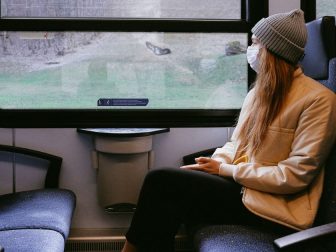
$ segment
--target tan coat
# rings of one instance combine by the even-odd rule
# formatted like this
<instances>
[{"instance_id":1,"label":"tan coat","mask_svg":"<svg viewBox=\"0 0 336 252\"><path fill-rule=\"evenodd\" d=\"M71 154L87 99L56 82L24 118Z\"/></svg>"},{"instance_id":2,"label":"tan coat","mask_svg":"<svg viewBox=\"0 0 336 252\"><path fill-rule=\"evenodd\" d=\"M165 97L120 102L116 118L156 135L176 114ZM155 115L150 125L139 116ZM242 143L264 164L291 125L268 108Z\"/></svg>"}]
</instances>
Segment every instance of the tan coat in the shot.
<instances>
[{"instance_id":1,"label":"tan coat","mask_svg":"<svg viewBox=\"0 0 336 252\"><path fill-rule=\"evenodd\" d=\"M247 113L254 93L252 88L244 102L239 120L230 142L226 143L223 147L216 150L212 157L221 162L220 175L232 178L244 187L243 200L244 205L252 212L262 217L298 230L310 227L313 223L318 207L323 185L323 165L336 136L336 95L324 86L303 74L300 68L295 71L295 77L285 107L269 128L262 147L255 156L249 157L249 161L240 163L236 165L231 164L243 154L236 136L238 130Z\"/></svg>"}]
</instances>

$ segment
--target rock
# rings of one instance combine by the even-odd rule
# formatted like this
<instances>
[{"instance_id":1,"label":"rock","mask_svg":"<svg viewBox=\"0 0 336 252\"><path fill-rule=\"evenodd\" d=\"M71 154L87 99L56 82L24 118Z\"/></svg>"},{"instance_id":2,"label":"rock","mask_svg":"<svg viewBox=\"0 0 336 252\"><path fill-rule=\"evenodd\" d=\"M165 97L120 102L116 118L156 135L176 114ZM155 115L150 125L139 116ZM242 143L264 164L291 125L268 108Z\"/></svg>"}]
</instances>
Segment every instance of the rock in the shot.
<instances>
[{"instance_id":1,"label":"rock","mask_svg":"<svg viewBox=\"0 0 336 252\"><path fill-rule=\"evenodd\" d=\"M156 46L151 43L147 41L146 42L146 47L150 50L156 55L164 55L172 53L170 52L172 51L168 48L161 48L157 46Z\"/></svg>"},{"instance_id":2,"label":"rock","mask_svg":"<svg viewBox=\"0 0 336 252\"><path fill-rule=\"evenodd\" d=\"M235 55L239 54L246 53L246 47L242 45L241 44L239 41L230 41L232 42L228 42L225 46L225 55L228 56Z\"/></svg>"}]
</instances>

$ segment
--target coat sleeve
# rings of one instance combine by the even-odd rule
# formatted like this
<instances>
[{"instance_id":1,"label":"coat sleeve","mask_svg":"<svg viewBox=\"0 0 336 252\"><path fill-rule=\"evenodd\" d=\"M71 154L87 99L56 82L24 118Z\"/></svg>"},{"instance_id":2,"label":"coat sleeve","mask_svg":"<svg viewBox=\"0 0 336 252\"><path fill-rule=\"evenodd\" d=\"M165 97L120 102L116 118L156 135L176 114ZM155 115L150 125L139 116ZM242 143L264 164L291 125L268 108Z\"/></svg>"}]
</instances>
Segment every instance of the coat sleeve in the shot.
<instances>
[{"instance_id":1,"label":"coat sleeve","mask_svg":"<svg viewBox=\"0 0 336 252\"><path fill-rule=\"evenodd\" d=\"M224 164L232 164L234 161L236 155L237 147L237 134L239 130L239 128L242 122L239 120L237 126L235 128L230 141L226 143L223 147L219 148L216 149L211 158L216 160ZM253 93L253 88L247 95L245 99L244 100L239 118L240 119L245 117L245 115L247 112L247 108L252 101Z\"/></svg>"},{"instance_id":2,"label":"coat sleeve","mask_svg":"<svg viewBox=\"0 0 336 252\"><path fill-rule=\"evenodd\" d=\"M219 161L221 163L232 164L234 158L235 152L234 144L231 140L230 142L227 142L223 147L219 148L216 149L211 158L217 160L215 161Z\"/></svg>"},{"instance_id":3,"label":"coat sleeve","mask_svg":"<svg viewBox=\"0 0 336 252\"><path fill-rule=\"evenodd\" d=\"M291 150L287 159L281 161L274 165L269 166L258 163L241 163L237 165L221 163L221 172L223 176L233 177L235 181L249 188L270 193L281 194L285 194L296 193L307 187L318 173L325 161L335 140L336 134L335 126L336 124L336 102L335 95L328 92L326 92L312 99L308 99L299 118L293 141L291 145Z\"/></svg>"}]
</instances>

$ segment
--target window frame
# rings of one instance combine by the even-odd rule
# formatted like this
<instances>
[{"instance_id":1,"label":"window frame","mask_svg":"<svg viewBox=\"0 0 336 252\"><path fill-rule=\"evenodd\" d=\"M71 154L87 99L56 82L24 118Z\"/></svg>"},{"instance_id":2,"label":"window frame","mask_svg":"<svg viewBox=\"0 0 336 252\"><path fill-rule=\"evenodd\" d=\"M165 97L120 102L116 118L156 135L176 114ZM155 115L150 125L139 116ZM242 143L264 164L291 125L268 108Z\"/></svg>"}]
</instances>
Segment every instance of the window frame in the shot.
<instances>
[{"instance_id":1,"label":"window frame","mask_svg":"<svg viewBox=\"0 0 336 252\"><path fill-rule=\"evenodd\" d=\"M316 18L320 18L321 17L317 17L317 4L316 0L300 0L300 5L302 10L304 11L305 15L305 21L308 22L315 20Z\"/></svg>"},{"instance_id":2,"label":"window frame","mask_svg":"<svg viewBox=\"0 0 336 252\"><path fill-rule=\"evenodd\" d=\"M240 111L239 109L136 109L126 108L124 109L0 109L0 127L32 128L37 127L56 127L60 128L67 127L227 127L234 126ZM268 16L268 0L241 0L241 20L195 19L154 19L132 18L22 18L0 17L0 31L91 31L158 32L173 32L182 33L195 32L210 33L219 32L228 33L232 32L243 33L248 33L249 44L251 35L250 28L263 17ZM248 89L255 77L254 72L248 67Z\"/></svg>"},{"instance_id":3,"label":"window frame","mask_svg":"<svg viewBox=\"0 0 336 252\"><path fill-rule=\"evenodd\" d=\"M304 12L305 14L305 21L308 22L309 22L316 19L316 0L300 0L300 4L301 8Z\"/></svg>"}]
</instances>

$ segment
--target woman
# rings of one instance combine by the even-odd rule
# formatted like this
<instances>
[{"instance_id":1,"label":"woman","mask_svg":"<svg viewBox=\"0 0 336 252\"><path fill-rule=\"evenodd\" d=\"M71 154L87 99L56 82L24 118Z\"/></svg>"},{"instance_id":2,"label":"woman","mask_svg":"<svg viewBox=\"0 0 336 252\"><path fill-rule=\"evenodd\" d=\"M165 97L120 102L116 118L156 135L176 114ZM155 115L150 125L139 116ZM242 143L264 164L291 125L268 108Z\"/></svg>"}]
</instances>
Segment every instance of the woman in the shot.
<instances>
[{"instance_id":1,"label":"woman","mask_svg":"<svg viewBox=\"0 0 336 252\"><path fill-rule=\"evenodd\" d=\"M184 166L179 169L160 169L151 171L146 177L140 195L138 205L129 230L126 236L127 240L123 252L138 251L173 251L174 237L181 223L196 225L204 223L225 223L257 225L267 225L285 232L304 229L312 225L317 211L323 183L323 165L335 138L334 126L336 122L336 103L335 94L317 82L303 74L298 62L303 55L307 37L307 33L302 10L294 10L288 13L277 14L261 20L253 27L252 45L247 48L247 56L250 66L258 73L254 88L248 94L244 102L239 119L231 140L221 148L217 149L211 158L203 157L197 158L195 165Z\"/></svg>"}]
</instances>

